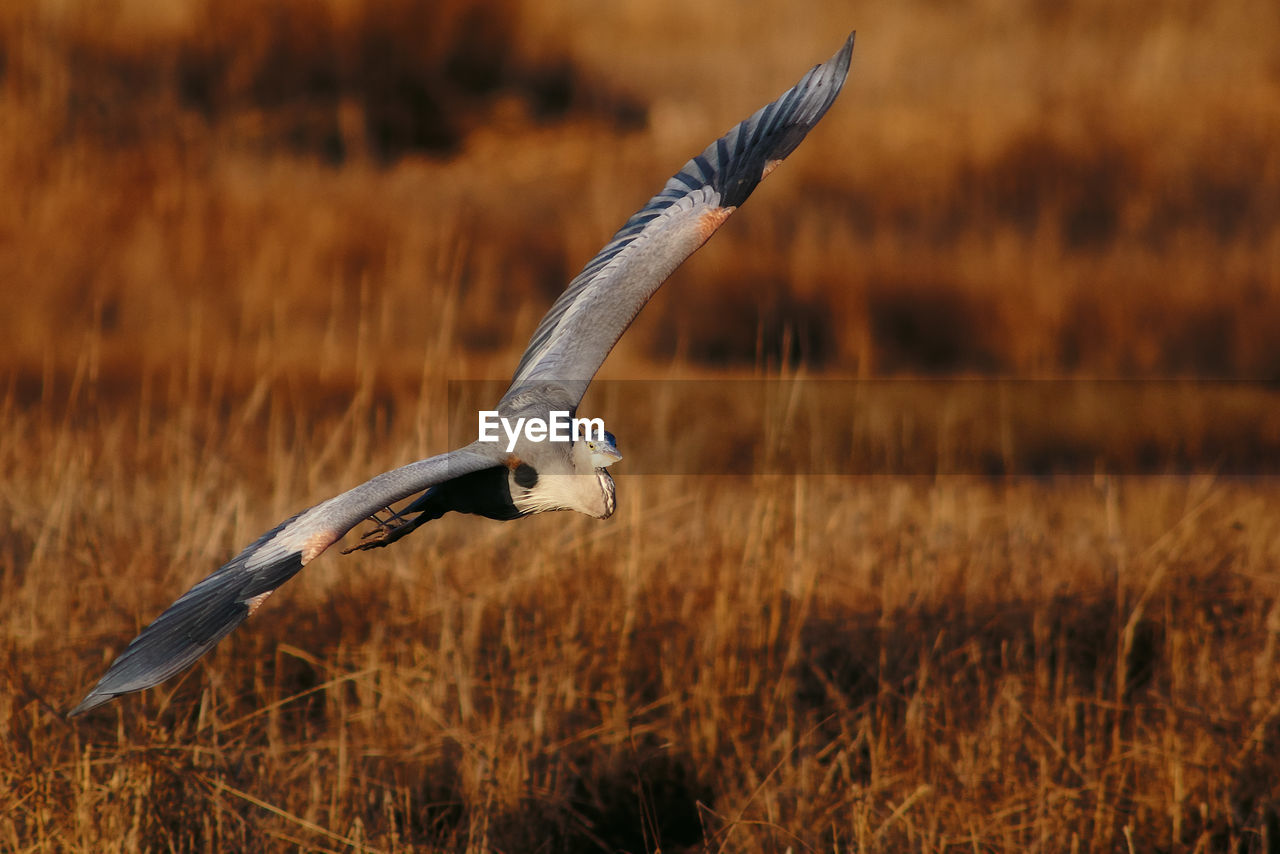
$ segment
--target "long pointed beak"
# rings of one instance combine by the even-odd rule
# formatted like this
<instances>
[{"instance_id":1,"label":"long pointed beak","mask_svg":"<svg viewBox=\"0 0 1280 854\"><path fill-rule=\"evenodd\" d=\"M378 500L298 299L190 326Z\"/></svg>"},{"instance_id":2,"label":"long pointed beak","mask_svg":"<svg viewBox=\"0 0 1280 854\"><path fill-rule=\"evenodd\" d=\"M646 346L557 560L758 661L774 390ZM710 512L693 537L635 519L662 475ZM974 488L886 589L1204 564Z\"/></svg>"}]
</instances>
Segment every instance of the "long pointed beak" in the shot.
<instances>
[{"instance_id":1,"label":"long pointed beak","mask_svg":"<svg viewBox=\"0 0 1280 854\"><path fill-rule=\"evenodd\" d=\"M596 468L606 468L623 458L617 447L616 439L612 433L605 431L602 438L594 441L592 451L592 465Z\"/></svg>"},{"instance_id":2,"label":"long pointed beak","mask_svg":"<svg viewBox=\"0 0 1280 854\"><path fill-rule=\"evenodd\" d=\"M605 468L622 459L622 455L617 451L616 447L602 447L598 446L592 455L592 463L595 468Z\"/></svg>"}]
</instances>

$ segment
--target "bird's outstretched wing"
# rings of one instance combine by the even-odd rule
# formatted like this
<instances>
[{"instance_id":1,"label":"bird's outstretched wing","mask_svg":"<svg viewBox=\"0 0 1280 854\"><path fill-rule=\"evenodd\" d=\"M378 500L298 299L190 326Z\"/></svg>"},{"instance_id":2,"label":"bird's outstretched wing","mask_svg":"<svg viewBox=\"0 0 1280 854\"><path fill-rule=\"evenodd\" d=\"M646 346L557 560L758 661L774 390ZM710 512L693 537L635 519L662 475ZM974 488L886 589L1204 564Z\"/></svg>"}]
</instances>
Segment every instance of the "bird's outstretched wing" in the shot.
<instances>
[{"instance_id":1,"label":"bird's outstretched wing","mask_svg":"<svg viewBox=\"0 0 1280 854\"><path fill-rule=\"evenodd\" d=\"M510 405L523 390L558 384L567 391L567 403L574 409L612 347L654 292L689 255L702 245L779 162L792 152L826 112L843 86L849 69L854 40L852 33L840 51L826 62L811 69L794 87L728 132L687 163L645 206L635 213L571 283L542 320L520 362L502 404Z\"/></svg>"},{"instance_id":2,"label":"bird's outstretched wing","mask_svg":"<svg viewBox=\"0 0 1280 854\"><path fill-rule=\"evenodd\" d=\"M481 446L474 445L388 471L334 498L303 511L268 532L177 600L131 642L93 689L69 714L76 715L89 711L119 695L151 687L187 668L254 612L268 596L362 520L390 504L451 479L501 464Z\"/></svg>"}]
</instances>

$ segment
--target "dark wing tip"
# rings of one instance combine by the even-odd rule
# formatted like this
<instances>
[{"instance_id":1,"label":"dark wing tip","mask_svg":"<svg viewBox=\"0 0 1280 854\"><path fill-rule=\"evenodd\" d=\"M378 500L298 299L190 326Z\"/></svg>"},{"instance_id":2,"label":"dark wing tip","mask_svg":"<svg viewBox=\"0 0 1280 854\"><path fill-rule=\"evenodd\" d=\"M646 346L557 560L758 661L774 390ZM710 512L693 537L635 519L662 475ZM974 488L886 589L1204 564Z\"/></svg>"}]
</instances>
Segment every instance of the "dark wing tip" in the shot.
<instances>
[{"instance_id":1,"label":"dark wing tip","mask_svg":"<svg viewBox=\"0 0 1280 854\"><path fill-rule=\"evenodd\" d=\"M721 205L735 207L741 205L772 167L792 153L828 110L843 87L850 68L855 35L851 33L840 50L827 61L813 67L790 89L737 126L703 154L704 158L712 159L713 149L733 153L729 158L714 156L714 169L704 175L721 194Z\"/></svg>"},{"instance_id":2,"label":"dark wing tip","mask_svg":"<svg viewBox=\"0 0 1280 854\"><path fill-rule=\"evenodd\" d=\"M838 51L834 58L836 61L835 65L839 69L846 75L850 66L852 53L854 46L856 35L856 30L851 32L842 48Z\"/></svg>"},{"instance_id":3,"label":"dark wing tip","mask_svg":"<svg viewBox=\"0 0 1280 854\"><path fill-rule=\"evenodd\" d=\"M491 451L471 446L387 471L342 494L298 514L269 531L205 579L196 584L151 623L127 647L93 689L69 714L81 715L123 694L150 688L190 666L255 611L266 598L363 519L383 507L444 482L495 465Z\"/></svg>"},{"instance_id":4,"label":"dark wing tip","mask_svg":"<svg viewBox=\"0 0 1280 854\"><path fill-rule=\"evenodd\" d=\"M545 380L558 371L554 381L566 389L575 406L607 353L662 280L647 284L643 293L620 286L619 300L632 300L624 311L616 301L609 306L621 319L604 349L586 354L580 347L572 358L555 350L555 345L570 334L565 317L580 300L595 298L590 295L608 269L658 223L666 212L687 201L690 195L711 188L718 196L717 208L733 210L742 204L773 166L795 149L828 109L841 90L849 71L855 35L851 33L840 50L826 62L813 67L790 89L726 133L686 163L645 206L633 214L573 280L541 320L519 362L501 405L507 406L536 379ZM725 219L721 216L714 220L704 220L703 240ZM668 274L692 250L684 251L679 258L669 257Z\"/></svg>"},{"instance_id":5,"label":"dark wing tip","mask_svg":"<svg viewBox=\"0 0 1280 854\"><path fill-rule=\"evenodd\" d=\"M90 692L83 700L67 713L67 717L76 717L94 709L112 699L118 695L112 694L101 694L96 687L95 690Z\"/></svg>"},{"instance_id":6,"label":"dark wing tip","mask_svg":"<svg viewBox=\"0 0 1280 854\"><path fill-rule=\"evenodd\" d=\"M97 707L120 695L152 687L184 670L205 654L249 615L249 604L238 600L239 583L223 589L211 588L194 595L195 588L173 604L139 634L113 663L94 688L69 714L75 716Z\"/></svg>"},{"instance_id":7,"label":"dark wing tip","mask_svg":"<svg viewBox=\"0 0 1280 854\"><path fill-rule=\"evenodd\" d=\"M141 632L115 660L93 689L68 714L73 717L89 711L120 695L150 688L188 668L249 616L255 603L300 571L304 563L302 554L295 550L285 551L259 566L248 567L248 562L285 527L286 523L264 536L223 567L190 589Z\"/></svg>"}]
</instances>

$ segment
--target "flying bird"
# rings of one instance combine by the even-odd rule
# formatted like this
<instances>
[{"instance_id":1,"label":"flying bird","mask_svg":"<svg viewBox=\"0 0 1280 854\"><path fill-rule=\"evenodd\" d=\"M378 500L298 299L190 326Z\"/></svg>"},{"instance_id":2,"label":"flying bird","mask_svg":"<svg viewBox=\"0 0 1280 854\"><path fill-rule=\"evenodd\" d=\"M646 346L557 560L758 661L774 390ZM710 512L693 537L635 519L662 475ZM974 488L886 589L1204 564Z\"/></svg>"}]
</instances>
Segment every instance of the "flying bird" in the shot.
<instances>
[{"instance_id":1,"label":"flying bird","mask_svg":"<svg viewBox=\"0 0 1280 854\"><path fill-rule=\"evenodd\" d=\"M369 518L378 526L348 551L388 546L427 522L454 510L504 521L551 510L573 510L605 520L615 509L615 484L606 468L620 457L613 435L605 433L571 442L532 441L526 431L508 452L505 444L481 441L391 470L281 522L179 598L133 640L70 715L83 714L123 694L150 688L189 667L261 606L272 593L362 521ZM553 412L574 414L589 384L616 342L655 291L687 257L702 245L749 196L759 182L793 151L830 107L847 78L854 42L852 33L834 57L808 71L797 84L690 159L643 208L634 214L568 286L539 324L496 411L514 424L518 418L549 420ZM416 499L397 512L390 506L420 493Z\"/></svg>"}]
</instances>

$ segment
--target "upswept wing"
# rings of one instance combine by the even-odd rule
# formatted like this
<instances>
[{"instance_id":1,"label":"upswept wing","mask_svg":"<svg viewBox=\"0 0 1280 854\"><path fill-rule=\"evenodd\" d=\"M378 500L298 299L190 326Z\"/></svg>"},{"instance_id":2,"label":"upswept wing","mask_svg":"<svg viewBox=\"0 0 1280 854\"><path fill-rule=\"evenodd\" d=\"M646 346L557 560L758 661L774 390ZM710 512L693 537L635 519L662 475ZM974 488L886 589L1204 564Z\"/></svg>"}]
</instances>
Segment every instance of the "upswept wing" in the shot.
<instances>
[{"instance_id":1,"label":"upswept wing","mask_svg":"<svg viewBox=\"0 0 1280 854\"><path fill-rule=\"evenodd\" d=\"M643 208L636 212L570 284L538 326L502 401L508 407L525 391L549 385L564 387L570 407L574 409L610 350L646 302L671 273L711 235L779 162L792 152L826 112L843 86L849 69L854 40L853 33L832 59L811 69L792 89L745 120L688 162Z\"/></svg>"},{"instance_id":2,"label":"upswept wing","mask_svg":"<svg viewBox=\"0 0 1280 854\"><path fill-rule=\"evenodd\" d=\"M362 520L390 504L451 479L500 464L491 451L474 445L388 471L342 494L298 514L272 529L211 575L195 585L145 628L113 663L91 692L69 714L84 713L120 695L154 686L190 666L255 611L268 596Z\"/></svg>"}]
</instances>

